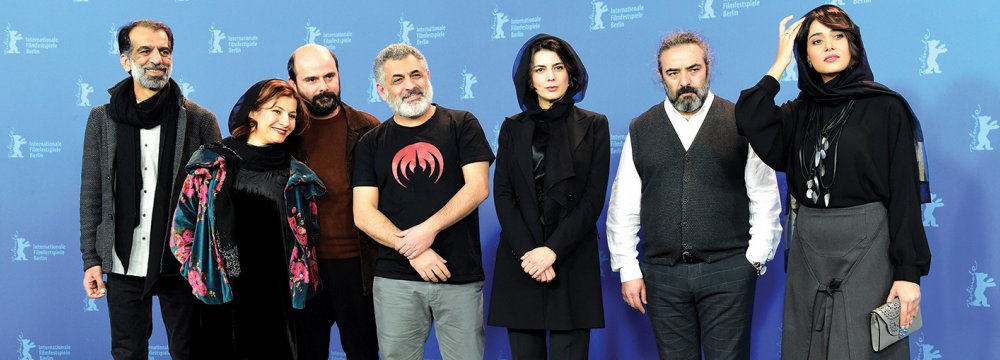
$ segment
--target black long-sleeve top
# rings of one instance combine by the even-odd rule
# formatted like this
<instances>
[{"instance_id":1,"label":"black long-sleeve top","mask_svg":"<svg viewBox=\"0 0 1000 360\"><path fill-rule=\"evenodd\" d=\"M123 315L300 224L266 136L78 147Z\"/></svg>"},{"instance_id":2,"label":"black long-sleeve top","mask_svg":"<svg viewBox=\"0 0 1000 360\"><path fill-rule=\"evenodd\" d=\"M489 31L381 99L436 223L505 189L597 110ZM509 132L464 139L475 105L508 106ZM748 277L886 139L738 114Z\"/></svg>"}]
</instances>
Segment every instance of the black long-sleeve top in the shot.
<instances>
[{"instance_id":1,"label":"black long-sleeve top","mask_svg":"<svg viewBox=\"0 0 1000 360\"><path fill-rule=\"evenodd\" d=\"M928 273L931 256L921 219L921 213L918 182L915 176L917 163L913 139L913 125L903 102L894 96L884 95L857 99L843 126L836 155L833 155L833 146L827 151L825 184L832 182L829 208L849 207L879 201L887 207L890 241L889 254L894 270L893 279L919 283L920 277ZM789 191L803 207L825 207L821 204L815 204L806 197L806 179L799 158L807 123L809 106L817 106L824 126L847 104L807 103L799 98L776 107L775 98L780 89L779 82L770 76L765 76L755 86L742 91L736 106L736 118L739 129L763 161L777 171L785 171ZM806 151L807 164L813 161L812 151ZM836 156L835 175L833 180L833 160Z\"/></svg>"}]
</instances>

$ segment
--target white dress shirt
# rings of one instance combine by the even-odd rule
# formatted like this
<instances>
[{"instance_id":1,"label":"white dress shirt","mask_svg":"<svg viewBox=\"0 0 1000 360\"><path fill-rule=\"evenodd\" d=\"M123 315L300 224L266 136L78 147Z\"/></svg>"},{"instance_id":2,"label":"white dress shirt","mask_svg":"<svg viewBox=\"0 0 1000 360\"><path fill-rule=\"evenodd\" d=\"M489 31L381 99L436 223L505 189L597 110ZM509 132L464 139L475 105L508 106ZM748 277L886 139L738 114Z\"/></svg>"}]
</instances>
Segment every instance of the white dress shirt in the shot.
<instances>
[{"instance_id":1,"label":"white dress shirt","mask_svg":"<svg viewBox=\"0 0 1000 360\"><path fill-rule=\"evenodd\" d=\"M634 164L630 136L625 139L617 174L613 183L607 216L607 233L612 271L619 272L622 282L642 278L638 257L641 202L641 180ZM751 237L746 254L747 260L752 263L763 263L772 259L781 235L780 214L780 198L775 173L772 169L762 162L753 149L749 147L745 176L750 214L749 220ZM689 149L705 119L715 97L710 91L702 107L689 118L685 118L672 105L668 99L663 103L670 122L685 149Z\"/></svg>"},{"instance_id":2,"label":"white dress shirt","mask_svg":"<svg viewBox=\"0 0 1000 360\"><path fill-rule=\"evenodd\" d=\"M140 129L140 170L143 186L141 190L139 211L140 211L139 223L133 231L133 239L127 274L113 247L112 249L113 266L112 273L133 276L146 276L149 258L149 244L153 207L155 199L155 191L157 180L160 137L160 125L150 129Z\"/></svg>"}]
</instances>

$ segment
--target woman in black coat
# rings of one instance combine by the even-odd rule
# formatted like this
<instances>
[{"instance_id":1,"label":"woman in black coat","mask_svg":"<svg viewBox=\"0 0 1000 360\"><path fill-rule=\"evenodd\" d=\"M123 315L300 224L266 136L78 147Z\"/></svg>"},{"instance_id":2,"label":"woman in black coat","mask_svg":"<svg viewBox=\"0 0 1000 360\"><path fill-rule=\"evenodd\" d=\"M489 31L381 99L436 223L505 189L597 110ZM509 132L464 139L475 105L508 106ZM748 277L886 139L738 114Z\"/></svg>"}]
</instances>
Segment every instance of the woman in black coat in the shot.
<instances>
[{"instance_id":1,"label":"woman in black coat","mask_svg":"<svg viewBox=\"0 0 1000 360\"><path fill-rule=\"evenodd\" d=\"M545 359L547 335L550 343L549 356L554 359L586 359L588 353L590 329L604 327L599 271L597 220L604 206L609 170L609 130L606 116L578 108L574 104L584 98L588 77L582 62L568 43L552 35L538 34L525 44L516 56L513 77L518 101L523 112L505 120L500 130L494 184L494 199L501 231L497 252L488 325L507 327L513 359Z\"/></svg>"}]
</instances>

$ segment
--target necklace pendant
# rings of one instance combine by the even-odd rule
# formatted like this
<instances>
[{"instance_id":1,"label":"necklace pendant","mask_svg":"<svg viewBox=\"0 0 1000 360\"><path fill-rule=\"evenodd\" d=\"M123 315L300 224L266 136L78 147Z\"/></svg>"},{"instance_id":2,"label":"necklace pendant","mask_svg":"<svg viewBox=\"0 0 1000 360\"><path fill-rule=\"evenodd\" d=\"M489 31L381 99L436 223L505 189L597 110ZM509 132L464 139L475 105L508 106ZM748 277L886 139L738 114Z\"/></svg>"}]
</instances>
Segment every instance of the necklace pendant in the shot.
<instances>
[{"instance_id":1,"label":"necklace pendant","mask_svg":"<svg viewBox=\"0 0 1000 360\"><path fill-rule=\"evenodd\" d=\"M811 179L806 182L807 189L812 189L814 184L812 179Z\"/></svg>"},{"instance_id":2,"label":"necklace pendant","mask_svg":"<svg viewBox=\"0 0 1000 360\"><path fill-rule=\"evenodd\" d=\"M825 175L825 166L823 165L822 164L819 168L819 173L820 177L824 177Z\"/></svg>"},{"instance_id":3,"label":"necklace pendant","mask_svg":"<svg viewBox=\"0 0 1000 360\"><path fill-rule=\"evenodd\" d=\"M818 152L816 152L814 158L814 167L815 167L819 166L820 160L820 153Z\"/></svg>"},{"instance_id":4,"label":"necklace pendant","mask_svg":"<svg viewBox=\"0 0 1000 360\"><path fill-rule=\"evenodd\" d=\"M829 207L829 204L831 195L832 194L828 193L824 195L824 203L826 207Z\"/></svg>"},{"instance_id":5,"label":"necklace pendant","mask_svg":"<svg viewBox=\"0 0 1000 360\"><path fill-rule=\"evenodd\" d=\"M806 197L813 201L815 204L816 200L816 199L814 191L810 188L806 190Z\"/></svg>"},{"instance_id":6,"label":"necklace pendant","mask_svg":"<svg viewBox=\"0 0 1000 360\"><path fill-rule=\"evenodd\" d=\"M826 155L827 155L825 150L819 150L818 153L820 158L824 160L826 159Z\"/></svg>"}]
</instances>

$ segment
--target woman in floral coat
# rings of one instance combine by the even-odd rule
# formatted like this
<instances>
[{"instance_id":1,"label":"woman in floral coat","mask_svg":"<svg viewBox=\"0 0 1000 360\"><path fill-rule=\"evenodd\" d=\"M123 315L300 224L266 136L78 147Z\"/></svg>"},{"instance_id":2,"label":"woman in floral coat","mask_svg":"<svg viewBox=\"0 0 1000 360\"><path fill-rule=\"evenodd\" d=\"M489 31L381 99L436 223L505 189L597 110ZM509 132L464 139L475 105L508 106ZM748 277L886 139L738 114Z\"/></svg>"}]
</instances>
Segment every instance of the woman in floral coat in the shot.
<instances>
[{"instance_id":1,"label":"woman in floral coat","mask_svg":"<svg viewBox=\"0 0 1000 360\"><path fill-rule=\"evenodd\" d=\"M258 357L265 353L269 358L297 359L299 330L295 314L319 288L315 247L318 226L316 220L316 198L326 191L316 173L289 155L293 145L284 141L302 132L307 125L301 99L293 88L282 80L266 80L254 84L239 100L229 116L229 128L232 136L198 150L186 166L187 175L174 218L170 244L172 252L181 264L181 274L187 277L195 296L206 304L201 313L198 356L230 359Z\"/></svg>"}]
</instances>

